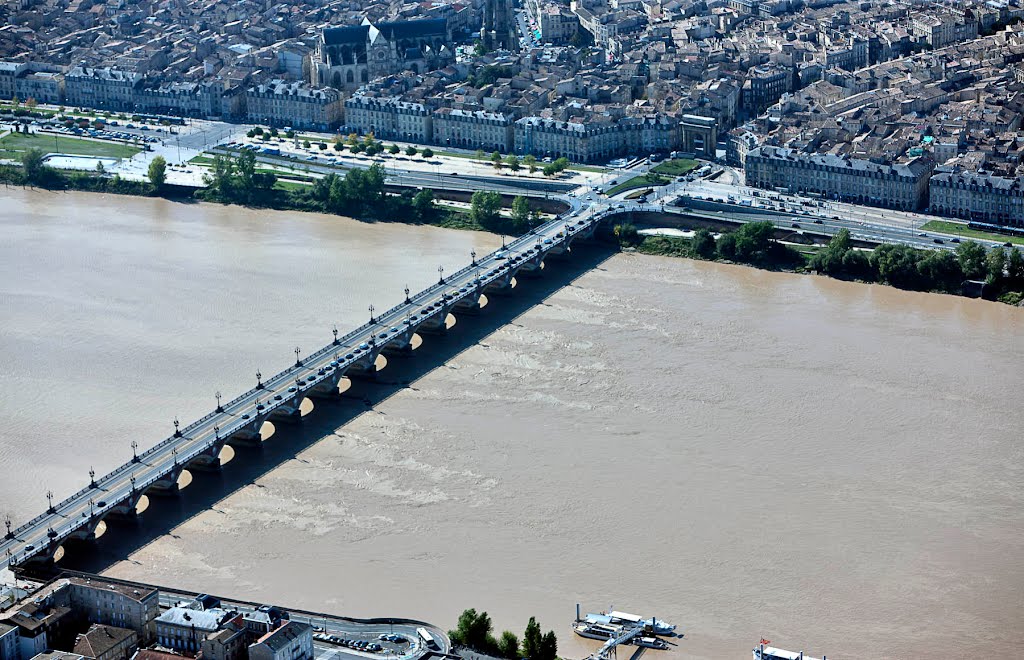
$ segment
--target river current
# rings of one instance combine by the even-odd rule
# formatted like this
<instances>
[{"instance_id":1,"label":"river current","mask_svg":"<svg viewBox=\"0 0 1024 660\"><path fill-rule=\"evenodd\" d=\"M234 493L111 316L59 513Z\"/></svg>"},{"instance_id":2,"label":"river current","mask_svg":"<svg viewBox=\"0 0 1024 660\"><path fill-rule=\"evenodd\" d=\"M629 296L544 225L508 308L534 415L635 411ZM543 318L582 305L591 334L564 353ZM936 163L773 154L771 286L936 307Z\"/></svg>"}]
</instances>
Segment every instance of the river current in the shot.
<instances>
[{"instance_id":1,"label":"river current","mask_svg":"<svg viewBox=\"0 0 1024 660\"><path fill-rule=\"evenodd\" d=\"M521 631L531 614L558 633L562 657L583 657L598 644L571 635L574 610L620 609L675 622L685 634L664 657L743 658L760 638L829 658L1013 657L1024 647L1024 414L1019 403L1024 363L1024 311L993 303L709 263L583 250L574 262L558 263L515 298L492 298L478 318L460 318L447 338L428 337L410 360L393 359L375 384L356 383L348 400L319 402L303 424L277 428L261 452L243 452L218 475L199 475L177 500L154 502L140 530L112 531L83 565L133 579L355 616L411 616L449 627L466 606L489 611L498 627ZM0 512L20 523L44 509L47 488L60 499L87 483L90 465L102 473L130 458L133 438L142 450L213 407L215 390L229 398L294 360L294 347L310 351L367 319L370 303L383 310L420 288L499 242L491 235L319 216L125 197L9 190L0 192Z\"/></svg>"}]
</instances>

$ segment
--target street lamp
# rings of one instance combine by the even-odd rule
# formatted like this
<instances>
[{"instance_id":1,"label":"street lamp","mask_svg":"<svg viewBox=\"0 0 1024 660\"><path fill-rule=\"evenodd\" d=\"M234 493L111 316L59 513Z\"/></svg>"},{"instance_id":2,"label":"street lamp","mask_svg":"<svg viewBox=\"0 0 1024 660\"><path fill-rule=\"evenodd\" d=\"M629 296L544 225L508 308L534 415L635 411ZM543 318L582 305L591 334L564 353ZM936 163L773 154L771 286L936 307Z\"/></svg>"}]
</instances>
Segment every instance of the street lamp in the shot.
<instances>
[{"instance_id":1,"label":"street lamp","mask_svg":"<svg viewBox=\"0 0 1024 660\"><path fill-rule=\"evenodd\" d=\"M264 389L264 386L261 380L261 372L257 370L256 374L257 380L257 384L256 389Z\"/></svg>"},{"instance_id":2,"label":"street lamp","mask_svg":"<svg viewBox=\"0 0 1024 660\"><path fill-rule=\"evenodd\" d=\"M338 345L338 334L339 332L337 326L335 325L332 330L334 338L334 342L333 340L334 345Z\"/></svg>"},{"instance_id":3,"label":"street lamp","mask_svg":"<svg viewBox=\"0 0 1024 660\"><path fill-rule=\"evenodd\" d=\"M370 321L369 321L371 325L375 323L374 313L375 309L373 305L371 303L368 307L368 309L370 316Z\"/></svg>"},{"instance_id":4,"label":"street lamp","mask_svg":"<svg viewBox=\"0 0 1024 660\"><path fill-rule=\"evenodd\" d=\"M471 251L471 263L472 267L477 265L476 258L476 254L475 249Z\"/></svg>"},{"instance_id":5,"label":"street lamp","mask_svg":"<svg viewBox=\"0 0 1024 660\"><path fill-rule=\"evenodd\" d=\"M179 428L179 421L176 417L173 421L173 424L175 428L174 437L182 437L182 434Z\"/></svg>"},{"instance_id":6,"label":"street lamp","mask_svg":"<svg viewBox=\"0 0 1024 660\"><path fill-rule=\"evenodd\" d=\"M135 463L141 462L137 454L137 450L138 444L134 439L131 443L133 453L132 462Z\"/></svg>"},{"instance_id":7,"label":"street lamp","mask_svg":"<svg viewBox=\"0 0 1024 660\"><path fill-rule=\"evenodd\" d=\"M97 488L97 485L95 481L95 471L91 466L89 471L90 481L90 488Z\"/></svg>"},{"instance_id":8,"label":"street lamp","mask_svg":"<svg viewBox=\"0 0 1024 660\"><path fill-rule=\"evenodd\" d=\"M47 512L51 514L56 513L52 503L53 495L52 491L48 490L46 495L48 502L48 507Z\"/></svg>"},{"instance_id":9,"label":"street lamp","mask_svg":"<svg viewBox=\"0 0 1024 660\"><path fill-rule=\"evenodd\" d=\"M220 413L225 412L221 404L221 400L222 396L221 392L219 390L215 393L215 397L217 401L216 413Z\"/></svg>"},{"instance_id":10,"label":"street lamp","mask_svg":"<svg viewBox=\"0 0 1024 660\"><path fill-rule=\"evenodd\" d=\"M410 299L410 290L407 284L404 289L405 297L405 303L408 304L411 302Z\"/></svg>"},{"instance_id":11,"label":"street lamp","mask_svg":"<svg viewBox=\"0 0 1024 660\"><path fill-rule=\"evenodd\" d=\"M296 362L295 366L302 366L302 362L300 358L300 352L301 352L299 347L295 347L294 352L296 356Z\"/></svg>"},{"instance_id":12,"label":"street lamp","mask_svg":"<svg viewBox=\"0 0 1024 660\"><path fill-rule=\"evenodd\" d=\"M443 284L445 280L443 276L444 270L443 266L439 266L438 268L439 276L439 284Z\"/></svg>"},{"instance_id":13,"label":"street lamp","mask_svg":"<svg viewBox=\"0 0 1024 660\"><path fill-rule=\"evenodd\" d=\"M5 539L12 539L14 538L13 534L11 530L12 522L9 516L6 516L5 519L6 532Z\"/></svg>"}]
</instances>

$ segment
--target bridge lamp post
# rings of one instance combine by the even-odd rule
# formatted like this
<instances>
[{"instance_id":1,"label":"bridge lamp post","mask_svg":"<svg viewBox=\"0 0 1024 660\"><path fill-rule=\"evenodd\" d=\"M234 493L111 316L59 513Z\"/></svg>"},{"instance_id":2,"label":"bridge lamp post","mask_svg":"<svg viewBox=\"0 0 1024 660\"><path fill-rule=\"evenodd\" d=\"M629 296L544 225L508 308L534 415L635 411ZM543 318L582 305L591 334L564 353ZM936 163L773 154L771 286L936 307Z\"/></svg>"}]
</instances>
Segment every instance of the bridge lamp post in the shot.
<instances>
[{"instance_id":1,"label":"bridge lamp post","mask_svg":"<svg viewBox=\"0 0 1024 660\"><path fill-rule=\"evenodd\" d=\"M339 332L337 326L335 325L332 330L332 331L334 338L333 344L337 346L339 342L338 339L338 334Z\"/></svg>"},{"instance_id":2,"label":"bridge lamp post","mask_svg":"<svg viewBox=\"0 0 1024 660\"><path fill-rule=\"evenodd\" d=\"M477 265L475 248L474 250L471 250L471 263L472 267Z\"/></svg>"},{"instance_id":3,"label":"bridge lamp post","mask_svg":"<svg viewBox=\"0 0 1024 660\"><path fill-rule=\"evenodd\" d=\"M221 400L222 396L221 392L219 390L215 393L215 397L217 401L216 413L223 413L224 410L221 404Z\"/></svg>"},{"instance_id":4,"label":"bridge lamp post","mask_svg":"<svg viewBox=\"0 0 1024 660\"><path fill-rule=\"evenodd\" d=\"M51 514L55 514L55 510L52 503L53 495L52 491L48 490L46 495L48 502L48 507L47 512Z\"/></svg>"},{"instance_id":5,"label":"bridge lamp post","mask_svg":"<svg viewBox=\"0 0 1024 660\"><path fill-rule=\"evenodd\" d=\"M89 474L90 478L90 482L89 486L94 489L98 487L95 478L95 470L90 466Z\"/></svg>"},{"instance_id":6,"label":"bridge lamp post","mask_svg":"<svg viewBox=\"0 0 1024 660\"><path fill-rule=\"evenodd\" d=\"M294 352L296 356L296 362L295 366L302 366L302 362L300 358L301 349L300 348L296 346L294 350Z\"/></svg>"},{"instance_id":7,"label":"bridge lamp post","mask_svg":"<svg viewBox=\"0 0 1024 660\"><path fill-rule=\"evenodd\" d=\"M90 498L88 502L89 502L89 506L90 508L89 513L89 517L92 518L94 514L94 499Z\"/></svg>"},{"instance_id":8,"label":"bridge lamp post","mask_svg":"<svg viewBox=\"0 0 1024 660\"><path fill-rule=\"evenodd\" d=\"M139 463L140 461L139 456L138 458L137 451L138 444L134 439L131 443L131 447L133 452L132 463Z\"/></svg>"},{"instance_id":9,"label":"bridge lamp post","mask_svg":"<svg viewBox=\"0 0 1024 660\"><path fill-rule=\"evenodd\" d=\"M443 276L444 270L443 266L438 266L439 278L439 284L444 284L445 281Z\"/></svg>"},{"instance_id":10,"label":"bridge lamp post","mask_svg":"<svg viewBox=\"0 0 1024 660\"><path fill-rule=\"evenodd\" d=\"M219 441L220 439L219 429L219 425L215 425L214 427L215 435L215 440Z\"/></svg>"},{"instance_id":11,"label":"bridge lamp post","mask_svg":"<svg viewBox=\"0 0 1024 660\"><path fill-rule=\"evenodd\" d=\"M370 321L369 321L371 325L375 323L374 312L375 311L375 307L371 304L368 306L368 310L370 315Z\"/></svg>"},{"instance_id":12,"label":"bridge lamp post","mask_svg":"<svg viewBox=\"0 0 1024 660\"><path fill-rule=\"evenodd\" d=\"M11 530L12 524L12 520L11 522L10 516L6 516L5 519L6 532L5 539L13 539L14 536ZM8 548L8 556L10 552Z\"/></svg>"},{"instance_id":13,"label":"bridge lamp post","mask_svg":"<svg viewBox=\"0 0 1024 660\"><path fill-rule=\"evenodd\" d=\"M172 447L172 454L174 467L177 468L178 464L178 451L177 447Z\"/></svg>"},{"instance_id":14,"label":"bridge lamp post","mask_svg":"<svg viewBox=\"0 0 1024 660\"><path fill-rule=\"evenodd\" d=\"M261 380L262 376L260 371L257 371L256 374L257 380L257 384L256 389L264 389L264 386Z\"/></svg>"},{"instance_id":15,"label":"bridge lamp post","mask_svg":"<svg viewBox=\"0 0 1024 660\"><path fill-rule=\"evenodd\" d=\"M405 297L405 303L408 304L411 302L410 297L410 290L407 284L404 289Z\"/></svg>"},{"instance_id":16,"label":"bridge lamp post","mask_svg":"<svg viewBox=\"0 0 1024 660\"><path fill-rule=\"evenodd\" d=\"M175 428L174 437L182 437L182 434L179 427L180 424L178 419L176 417L173 421L173 424Z\"/></svg>"}]
</instances>

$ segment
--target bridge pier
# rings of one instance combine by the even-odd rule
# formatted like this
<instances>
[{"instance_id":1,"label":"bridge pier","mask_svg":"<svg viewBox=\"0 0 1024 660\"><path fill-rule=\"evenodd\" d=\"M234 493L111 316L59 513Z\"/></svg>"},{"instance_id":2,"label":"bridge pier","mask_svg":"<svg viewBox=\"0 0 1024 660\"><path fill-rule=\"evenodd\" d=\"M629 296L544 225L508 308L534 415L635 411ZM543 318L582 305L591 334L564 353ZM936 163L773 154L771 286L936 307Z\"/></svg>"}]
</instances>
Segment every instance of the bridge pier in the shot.
<instances>
[{"instance_id":1,"label":"bridge pier","mask_svg":"<svg viewBox=\"0 0 1024 660\"><path fill-rule=\"evenodd\" d=\"M511 276L504 280L499 280L487 285L484 289L484 292L488 295L499 296L503 296L503 297L512 295L517 284L516 278Z\"/></svg>"}]
</instances>

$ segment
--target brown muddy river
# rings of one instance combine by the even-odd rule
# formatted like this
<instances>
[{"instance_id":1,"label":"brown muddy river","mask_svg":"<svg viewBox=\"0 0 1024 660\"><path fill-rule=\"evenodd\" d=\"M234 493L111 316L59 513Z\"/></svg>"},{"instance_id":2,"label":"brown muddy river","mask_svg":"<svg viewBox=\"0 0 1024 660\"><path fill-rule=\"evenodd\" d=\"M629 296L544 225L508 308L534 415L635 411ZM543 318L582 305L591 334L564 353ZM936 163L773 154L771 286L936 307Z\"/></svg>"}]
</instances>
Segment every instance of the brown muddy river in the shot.
<instances>
[{"instance_id":1,"label":"brown muddy river","mask_svg":"<svg viewBox=\"0 0 1024 660\"><path fill-rule=\"evenodd\" d=\"M523 298L495 298L477 319L461 318L447 338L428 337L410 360L393 360L376 384L358 384L342 402L320 402L302 425L278 429L258 455L237 457L220 475L198 475L178 501L153 500L140 534L107 532L98 553L116 576L357 616L412 616L450 627L466 606L489 611L499 628L522 629L531 614L558 633L562 657L583 657L598 644L571 635L575 603L592 612L613 607L678 623L685 635L670 653L647 651L647 657L746 658L758 639L832 658L1015 657L1024 645L1024 416L1019 401L1024 378L1024 311L992 303L684 260L593 253L578 256L597 267L571 274L572 264L554 264L545 280L524 284ZM417 289L498 241L473 233L142 199L6 190L0 219L0 510L18 523L43 510L47 487L60 498L86 483L89 465L105 472L130 456L132 438L144 449L169 434L173 417L190 420L212 408L216 389L230 396L250 386L257 368L270 373L286 365L296 345L309 350L328 342L333 324L344 330L400 300L404 284Z\"/></svg>"}]
</instances>

